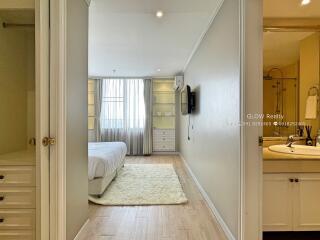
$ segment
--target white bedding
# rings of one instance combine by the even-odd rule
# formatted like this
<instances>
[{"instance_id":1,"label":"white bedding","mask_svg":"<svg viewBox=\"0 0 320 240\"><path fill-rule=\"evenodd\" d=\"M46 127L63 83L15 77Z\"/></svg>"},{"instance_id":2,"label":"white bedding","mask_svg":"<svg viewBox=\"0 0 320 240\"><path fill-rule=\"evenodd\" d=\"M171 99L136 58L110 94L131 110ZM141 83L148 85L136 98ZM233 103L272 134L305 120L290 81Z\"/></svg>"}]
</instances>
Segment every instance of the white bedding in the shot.
<instances>
[{"instance_id":1,"label":"white bedding","mask_svg":"<svg viewBox=\"0 0 320 240\"><path fill-rule=\"evenodd\" d=\"M121 142L96 142L88 144L88 153L89 157L88 166L88 174L89 180L100 177L104 177L109 174L111 174L119 167L123 160L127 152L127 148L125 143Z\"/></svg>"}]
</instances>

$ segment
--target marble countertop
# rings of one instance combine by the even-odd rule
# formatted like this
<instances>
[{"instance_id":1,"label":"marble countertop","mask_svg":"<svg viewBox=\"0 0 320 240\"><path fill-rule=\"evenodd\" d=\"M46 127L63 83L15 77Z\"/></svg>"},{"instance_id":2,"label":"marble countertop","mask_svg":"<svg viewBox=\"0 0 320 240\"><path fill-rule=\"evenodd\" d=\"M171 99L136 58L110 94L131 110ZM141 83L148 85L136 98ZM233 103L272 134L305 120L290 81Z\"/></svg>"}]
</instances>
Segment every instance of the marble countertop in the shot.
<instances>
[{"instance_id":1,"label":"marble countertop","mask_svg":"<svg viewBox=\"0 0 320 240\"><path fill-rule=\"evenodd\" d=\"M281 160L320 160L320 154L319 156L305 155L299 155L282 153L274 152L269 150L268 147L264 147L263 150L263 159L264 161Z\"/></svg>"}]
</instances>

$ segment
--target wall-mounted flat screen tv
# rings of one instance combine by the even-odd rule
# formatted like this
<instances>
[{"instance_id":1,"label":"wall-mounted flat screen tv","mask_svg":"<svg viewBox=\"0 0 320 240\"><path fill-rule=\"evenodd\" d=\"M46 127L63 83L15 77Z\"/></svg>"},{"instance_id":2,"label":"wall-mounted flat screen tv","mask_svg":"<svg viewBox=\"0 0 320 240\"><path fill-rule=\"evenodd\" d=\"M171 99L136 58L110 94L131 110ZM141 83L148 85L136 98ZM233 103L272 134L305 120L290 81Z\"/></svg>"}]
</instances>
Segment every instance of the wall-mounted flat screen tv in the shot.
<instances>
[{"instance_id":1,"label":"wall-mounted flat screen tv","mask_svg":"<svg viewBox=\"0 0 320 240\"><path fill-rule=\"evenodd\" d=\"M188 84L181 92L181 111L183 115L191 114L195 109L195 93L190 91L192 90Z\"/></svg>"}]
</instances>

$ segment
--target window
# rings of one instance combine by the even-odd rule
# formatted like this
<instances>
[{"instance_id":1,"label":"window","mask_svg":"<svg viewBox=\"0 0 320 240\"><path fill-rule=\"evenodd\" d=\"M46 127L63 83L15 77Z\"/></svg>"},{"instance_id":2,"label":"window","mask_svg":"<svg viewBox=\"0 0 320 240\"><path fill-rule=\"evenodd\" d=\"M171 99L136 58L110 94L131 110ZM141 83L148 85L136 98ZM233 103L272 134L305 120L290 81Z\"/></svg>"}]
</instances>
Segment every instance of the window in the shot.
<instances>
[{"instance_id":1,"label":"window","mask_svg":"<svg viewBox=\"0 0 320 240\"><path fill-rule=\"evenodd\" d=\"M124 85L123 80L117 80L107 79L109 80L104 80L103 85L102 109L102 116L104 116L101 122L102 128L124 128Z\"/></svg>"},{"instance_id":2,"label":"window","mask_svg":"<svg viewBox=\"0 0 320 240\"><path fill-rule=\"evenodd\" d=\"M96 91L95 80L93 80L89 79L88 82L88 128L89 130L93 130L95 129L96 115L95 103Z\"/></svg>"},{"instance_id":3,"label":"window","mask_svg":"<svg viewBox=\"0 0 320 240\"><path fill-rule=\"evenodd\" d=\"M144 91L144 84L142 79L103 79L102 90L102 103L100 124L102 129L140 129L144 128L145 122L145 114Z\"/></svg>"}]
</instances>

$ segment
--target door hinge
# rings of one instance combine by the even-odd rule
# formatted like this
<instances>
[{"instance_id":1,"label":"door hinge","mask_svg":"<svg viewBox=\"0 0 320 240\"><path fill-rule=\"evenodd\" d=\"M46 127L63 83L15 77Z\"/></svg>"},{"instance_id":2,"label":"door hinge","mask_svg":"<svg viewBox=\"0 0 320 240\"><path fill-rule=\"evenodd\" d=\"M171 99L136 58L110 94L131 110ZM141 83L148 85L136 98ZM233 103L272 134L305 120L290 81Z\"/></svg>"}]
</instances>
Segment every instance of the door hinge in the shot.
<instances>
[{"instance_id":1,"label":"door hinge","mask_svg":"<svg viewBox=\"0 0 320 240\"><path fill-rule=\"evenodd\" d=\"M262 136L259 136L258 140L258 144L259 146L263 146L263 141L264 141Z\"/></svg>"},{"instance_id":2,"label":"door hinge","mask_svg":"<svg viewBox=\"0 0 320 240\"><path fill-rule=\"evenodd\" d=\"M56 139L55 138L45 137L42 139L42 145L46 147L47 146L51 145L55 145L56 143Z\"/></svg>"}]
</instances>

